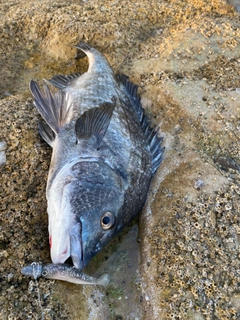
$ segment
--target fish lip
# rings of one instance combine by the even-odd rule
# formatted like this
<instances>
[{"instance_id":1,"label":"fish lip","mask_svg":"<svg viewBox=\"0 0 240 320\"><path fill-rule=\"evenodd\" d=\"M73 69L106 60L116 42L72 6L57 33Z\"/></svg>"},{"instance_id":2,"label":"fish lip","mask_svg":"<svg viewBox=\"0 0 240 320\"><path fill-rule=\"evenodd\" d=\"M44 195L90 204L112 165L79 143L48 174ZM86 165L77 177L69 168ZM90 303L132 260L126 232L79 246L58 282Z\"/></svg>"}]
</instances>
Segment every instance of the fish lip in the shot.
<instances>
[{"instance_id":1,"label":"fish lip","mask_svg":"<svg viewBox=\"0 0 240 320\"><path fill-rule=\"evenodd\" d=\"M84 266L83 255L82 235L82 226L81 222L78 222L71 228L70 233L70 255L74 267L80 270L82 270Z\"/></svg>"}]
</instances>

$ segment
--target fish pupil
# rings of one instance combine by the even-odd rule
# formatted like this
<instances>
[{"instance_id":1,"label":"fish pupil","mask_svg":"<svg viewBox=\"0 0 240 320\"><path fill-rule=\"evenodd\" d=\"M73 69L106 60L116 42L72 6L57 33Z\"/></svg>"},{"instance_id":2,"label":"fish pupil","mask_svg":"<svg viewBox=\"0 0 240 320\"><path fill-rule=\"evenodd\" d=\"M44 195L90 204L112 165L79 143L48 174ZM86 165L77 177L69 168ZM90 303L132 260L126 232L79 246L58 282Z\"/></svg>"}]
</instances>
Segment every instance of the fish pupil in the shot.
<instances>
[{"instance_id":1,"label":"fish pupil","mask_svg":"<svg viewBox=\"0 0 240 320\"><path fill-rule=\"evenodd\" d=\"M105 225L108 225L110 222L110 218L107 216L106 216L102 219L102 223Z\"/></svg>"}]
</instances>

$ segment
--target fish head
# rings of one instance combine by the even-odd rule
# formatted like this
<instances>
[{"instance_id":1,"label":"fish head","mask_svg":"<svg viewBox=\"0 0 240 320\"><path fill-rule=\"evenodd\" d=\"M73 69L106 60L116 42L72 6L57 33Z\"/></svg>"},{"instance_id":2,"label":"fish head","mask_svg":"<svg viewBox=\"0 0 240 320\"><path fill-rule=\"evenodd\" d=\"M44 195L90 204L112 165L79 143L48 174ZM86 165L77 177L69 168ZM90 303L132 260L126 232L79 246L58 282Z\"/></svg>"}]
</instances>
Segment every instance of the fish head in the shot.
<instances>
[{"instance_id":1,"label":"fish head","mask_svg":"<svg viewBox=\"0 0 240 320\"><path fill-rule=\"evenodd\" d=\"M79 236L81 233L81 224L77 222L71 208L70 198L71 194L72 184L74 180L74 176L70 175L63 174L56 177L47 195L48 203L48 214L49 222L48 226L49 232L49 239L51 258L54 264L60 263L64 263L71 255L71 242L73 242L73 239L78 239L79 243L79 249L81 253L81 244Z\"/></svg>"},{"instance_id":2,"label":"fish head","mask_svg":"<svg viewBox=\"0 0 240 320\"><path fill-rule=\"evenodd\" d=\"M104 164L80 162L71 167L68 173L61 176L56 176L55 180L50 189L48 196L49 234L51 257L53 263L65 263L70 257L74 266L81 270L86 266L93 256L105 246L114 236L119 229L118 216L121 211L123 198L122 193L122 186L118 175Z\"/></svg>"},{"instance_id":3,"label":"fish head","mask_svg":"<svg viewBox=\"0 0 240 320\"><path fill-rule=\"evenodd\" d=\"M87 190L83 196L91 197L94 203L91 208L82 208L82 210L78 212L78 218L81 224L82 255L83 267L85 267L92 258L114 237L118 230L118 215L121 210L121 206L118 204L117 193L115 190L107 188L96 188L96 186L92 186L92 189ZM71 247L72 251L76 246L76 242L72 242Z\"/></svg>"}]
</instances>

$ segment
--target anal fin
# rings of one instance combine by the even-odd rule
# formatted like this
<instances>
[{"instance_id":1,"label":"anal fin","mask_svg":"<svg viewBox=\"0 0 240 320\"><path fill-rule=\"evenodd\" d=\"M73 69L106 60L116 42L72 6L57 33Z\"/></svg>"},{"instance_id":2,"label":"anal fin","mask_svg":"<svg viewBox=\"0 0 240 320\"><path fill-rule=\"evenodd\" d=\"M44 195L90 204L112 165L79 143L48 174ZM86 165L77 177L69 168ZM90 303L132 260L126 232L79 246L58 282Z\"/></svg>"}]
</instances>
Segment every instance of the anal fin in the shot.
<instances>
[{"instance_id":1,"label":"anal fin","mask_svg":"<svg viewBox=\"0 0 240 320\"><path fill-rule=\"evenodd\" d=\"M42 138L52 147L55 139L55 134L53 130L51 129L49 125L45 123L40 121L38 125L39 132Z\"/></svg>"},{"instance_id":2,"label":"anal fin","mask_svg":"<svg viewBox=\"0 0 240 320\"><path fill-rule=\"evenodd\" d=\"M71 114L71 101L68 96L65 92L61 90L57 90L56 92L51 92L47 84L43 83L43 91L35 81L31 80L30 85L30 89L34 98L34 103L43 118L55 134L57 134L61 128L65 125L68 120L68 118Z\"/></svg>"}]
</instances>

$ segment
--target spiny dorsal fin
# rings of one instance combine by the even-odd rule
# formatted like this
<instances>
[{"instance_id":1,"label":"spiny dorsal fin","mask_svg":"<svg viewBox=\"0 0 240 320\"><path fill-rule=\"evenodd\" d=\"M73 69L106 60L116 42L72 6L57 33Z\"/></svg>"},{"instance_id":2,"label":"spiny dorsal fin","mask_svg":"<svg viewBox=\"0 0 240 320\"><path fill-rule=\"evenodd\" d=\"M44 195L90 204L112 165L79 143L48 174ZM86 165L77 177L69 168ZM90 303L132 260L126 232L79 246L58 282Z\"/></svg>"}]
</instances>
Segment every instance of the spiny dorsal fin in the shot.
<instances>
[{"instance_id":1,"label":"spiny dorsal fin","mask_svg":"<svg viewBox=\"0 0 240 320\"><path fill-rule=\"evenodd\" d=\"M37 83L31 79L30 85L30 89L34 97L34 102L39 112L50 127L56 135L58 133L60 128L63 127L67 120L71 109L71 105L68 98L69 96L60 90L54 93L51 92L47 84L43 83L43 90L41 90Z\"/></svg>"},{"instance_id":2,"label":"spiny dorsal fin","mask_svg":"<svg viewBox=\"0 0 240 320\"><path fill-rule=\"evenodd\" d=\"M52 85L57 88L62 90L69 86L72 82L75 79L81 76L81 73L75 73L68 75L64 75L62 74L56 75L49 80L43 80L47 83Z\"/></svg>"},{"instance_id":3,"label":"spiny dorsal fin","mask_svg":"<svg viewBox=\"0 0 240 320\"><path fill-rule=\"evenodd\" d=\"M144 134L149 146L152 156L152 176L156 172L162 160L162 156L165 148L160 147L163 139L159 137L159 133L156 127L151 128L150 123L147 117L144 112L144 110L142 107L140 99L137 93L137 89L138 89L137 85L133 84L126 75L118 74L116 76L118 81L123 84L128 94L131 104L135 111L138 117Z\"/></svg>"},{"instance_id":4,"label":"spiny dorsal fin","mask_svg":"<svg viewBox=\"0 0 240 320\"><path fill-rule=\"evenodd\" d=\"M108 128L112 115L115 105L115 100L112 104L107 102L98 107L95 107L83 113L77 120L75 126L76 135L77 139L77 143L82 139L88 139L94 136L96 140L97 147L99 147L104 136Z\"/></svg>"},{"instance_id":5,"label":"spiny dorsal fin","mask_svg":"<svg viewBox=\"0 0 240 320\"><path fill-rule=\"evenodd\" d=\"M39 131L40 134L43 139L52 147L53 147L53 143L55 139L55 134L48 124L41 121L40 121L38 125Z\"/></svg>"}]
</instances>

